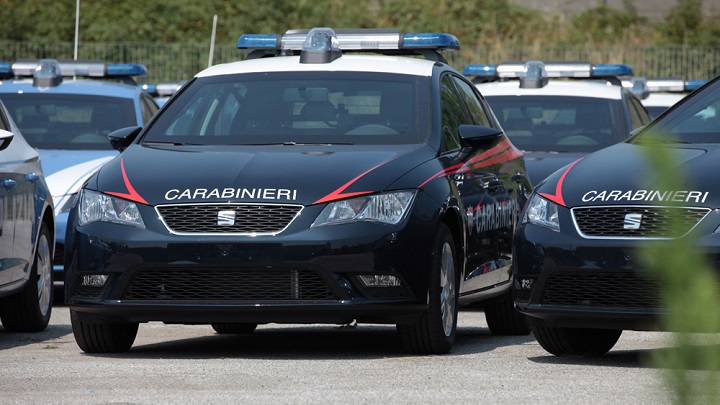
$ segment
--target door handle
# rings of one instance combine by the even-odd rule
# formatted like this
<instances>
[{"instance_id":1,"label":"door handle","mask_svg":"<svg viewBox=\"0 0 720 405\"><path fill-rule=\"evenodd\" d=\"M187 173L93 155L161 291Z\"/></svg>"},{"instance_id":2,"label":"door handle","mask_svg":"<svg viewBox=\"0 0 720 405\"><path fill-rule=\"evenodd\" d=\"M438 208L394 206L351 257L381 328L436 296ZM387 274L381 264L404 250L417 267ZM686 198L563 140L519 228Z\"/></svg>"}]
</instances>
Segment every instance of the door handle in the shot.
<instances>
[{"instance_id":1,"label":"door handle","mask_svg":"<svg viewBox=\"0 0 720 405\"><path fill-rule=\"evenodd\" d=\"M35 173L31 173L27 175L26 175L25 179L30 182L33 183L37 182L40 178L41 177L37 174Z\"/></svg>"}]
</instances>

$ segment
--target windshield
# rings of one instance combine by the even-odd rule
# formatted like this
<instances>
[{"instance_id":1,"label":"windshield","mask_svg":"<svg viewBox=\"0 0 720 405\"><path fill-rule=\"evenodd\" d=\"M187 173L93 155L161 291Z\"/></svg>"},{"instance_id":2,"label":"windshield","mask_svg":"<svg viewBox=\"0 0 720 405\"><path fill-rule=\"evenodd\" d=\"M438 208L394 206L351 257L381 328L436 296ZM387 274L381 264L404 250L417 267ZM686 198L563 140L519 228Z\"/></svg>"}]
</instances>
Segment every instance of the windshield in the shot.
<instances>
[{"instance_id":1,"label":"windshield","mask_svg":"<svg viewBox=\"0 0 720 405\"><path fill-rule=\"evenodd\" d=\"M123 98L64 94L46 94L28 93L16 94L12 93L0 96L24 137L31 146L40 149L112 150L106 135L117 129L137 125L132 100Z\"/></svg>"},{"instance_id":2,"label":"windshield","mask_svg":"<svg viewBox=\"0 0 720 405\"><path fill-rule=\"evenodd\" d=\"M679 103L676 107L641 134L635 141L639 142L661 142L667 140L674 142L691 143L720 143L720 81L716 80L709 86L698 92L692 94Z\"/></svg>"},{"instance_id":3,"label":"windshield","mask_svg":"<svg viewBox=\"0 0 720 405\"><path fill-rule=\"evenodd\" d=\"M579 97L541 96L486 96L486 99L499 120L506 134L515 146L526 151L591 152L616 143L615 129L618 119L614 119L613 100Z\"/></svg>"},{"instance_id":4,"label":"windshield","mask_svg":"<svg viewBox=\"0 0 720 405\"><path fill-rule=\"evenodd\" d=\"M425 142L429 132L428 78L405 75L357 72L279 72L226 75L196 79L171 102L148 130L143 139L144 143L163 143L209 145L322 144L409 144Z\"/></svg>"}]
</instances>

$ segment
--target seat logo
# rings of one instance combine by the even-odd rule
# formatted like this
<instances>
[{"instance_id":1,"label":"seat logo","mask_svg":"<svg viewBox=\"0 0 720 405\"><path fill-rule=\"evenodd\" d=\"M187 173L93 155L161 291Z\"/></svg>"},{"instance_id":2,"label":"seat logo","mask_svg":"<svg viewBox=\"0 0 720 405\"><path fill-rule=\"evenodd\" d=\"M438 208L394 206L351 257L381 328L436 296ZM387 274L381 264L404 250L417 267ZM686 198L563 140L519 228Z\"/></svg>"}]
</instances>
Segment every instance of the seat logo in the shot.
<instances>
[{"instance_id":1,"label":"seat logo","mask_svg":"<svg viewBox=\"0 0 720 405\"><path fill-rule=\"evenodd\" d=\"M236 212L231 210L225 210L223 211L219 211L217 215L217 226L231 226L235 225Z\"/></svg>"},{"instance_id":2,"label":"seat logo","mask_svg":"<svg viewBox=\"0 0 720 405\"><path fill-rule=\"evenodd\" d=\"M624 218L624 229L629 230L636 230L640 229L641 224L642 220L642 214L634 213L627 213Z\"/></svg>"}]
</instances>

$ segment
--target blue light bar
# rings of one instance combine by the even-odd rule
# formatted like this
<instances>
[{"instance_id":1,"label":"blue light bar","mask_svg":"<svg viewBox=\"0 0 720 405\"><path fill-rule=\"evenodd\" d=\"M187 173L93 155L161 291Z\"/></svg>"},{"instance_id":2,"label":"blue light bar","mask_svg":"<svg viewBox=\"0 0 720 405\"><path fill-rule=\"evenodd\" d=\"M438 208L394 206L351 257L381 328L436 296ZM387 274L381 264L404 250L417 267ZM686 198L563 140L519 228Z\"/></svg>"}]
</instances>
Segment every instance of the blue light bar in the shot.
<instances>
[{"instance_id":1,"label":"blue light bar","mask_svg":"<svg viewBox=\"0 0 720 405\"><path fill-rule=\"evenodd\" d=\"M708 80L690 80L686 81L682 79L672 79L674 78L659 79L653 78L655 79L647 79L648 87L651 92L687 93L698 89L708 82Z\"/></svg>"},{"instance_id":2,"label":"blue light bar","mask_svg":"<svg viewBox=\"0 0 720 405\"><path fill-rule=\"evenodd\" d=\"M144 65L138 64L107 64L106 76L147 76L147 69Z\"/></svg>"},{"instance_id":3,"label":"blue light bar","mask_svg":"<svg viewBox=\"0 0 720 405\"><path fill-rule=\"evenodd\" d=\"M465 66L463 70L463 75L467 76L471 76L486 77L492 78L496 77L496 65L492 64L471 64Z\"/></svg>"},{"instance_id":4,"label":"blue light bar","mask_svg":"<svg viewBox=\"0 0 720 405\"><path fill-rule=\"evenodd\" d=\"M7 62L0 62L0 78L4 78L13 76L12 75L11 64Z\"/></svg>"},{"instance_id":5,"label":"blue light bar","mask_svg":"<svg viewBox=\"0 0 720 405\"><path fill-rule=\"evenodd\" d=\"M685 86L684 87L686 92L691 92L696 90L704 85L710 81L708 80L689 80L685 82Z\"/></svg>"},{"instance_id":6,"label":"blue light bar","mask_svg":"<svg viewBox=\"0 0 720 405\"><path fill-rule=\"evenodd\" d=\"M156 84L150 83L139 83L138 86L139 87L144 91L152 95L157 94L157 89Z\"/></svg>"},{"instance_id":7,"label":"blue light bar","mask_svg":"<svg viewBox=\"0 0 720 405\"><path fill-rule=\"evenodd\" d=\"M626 64L593 64L592 67L592 77L625 76L630 76L634 75L632 67Z\"/></svg>"},{"instance_id":8,"label":"blue light bar","mask_svg":"<svg viewBox=\"0 0 720 405\"><path fill-rule=\"evenodd\" d=\"M433 49L437 50L444 49L460 49L460 42L454 35L443 33L404 33L402 40L402 48L407 49Z\"/></svg>"},{"instance_id":9,"label":"blue light bar","mask_svg":"<svg viewBox=\"0 0 720 405\"><path fill-rule=\"evenodd\" d=\"M444 33L407 33L403 34L396 30L386 29L360 29L356 30L335 30L339 48L343 51L374 51L407 49L408 50L455 50L460 48L459 40L453 35ZM237 43L237 49L258 50L282 50L301 51L308 34L308 30L291 30L282 35L272 34L242 34Z\"/></svg>"},{"instance_id":10,"label":"blue light bar","mask_svg":"<svg viewBox=\"0 0 720 405\"><path fill-rule=\"evenodd\" d=\"M632 69L629 65L619 64L591 64L587 62L576 62L548 61L543 63L548 77L553 78L586 78L634 75ZM520 78L525 72L525 62L504 62L498 65L490 64L475 64L467 65L463 71L463 75L470 76L489 78Z\"/></svg>"},{"instance_id":11,"label":"blue light bar","mask_svg":"<svg viewBox=\"0 0 720 405\"><path fill-rule=\"evenodd\" d=\"M240 49L281 49L281 44L279 36L275 34L244 34L239 39L237 43L237 48Z\"/></svg>"}]
</instances>

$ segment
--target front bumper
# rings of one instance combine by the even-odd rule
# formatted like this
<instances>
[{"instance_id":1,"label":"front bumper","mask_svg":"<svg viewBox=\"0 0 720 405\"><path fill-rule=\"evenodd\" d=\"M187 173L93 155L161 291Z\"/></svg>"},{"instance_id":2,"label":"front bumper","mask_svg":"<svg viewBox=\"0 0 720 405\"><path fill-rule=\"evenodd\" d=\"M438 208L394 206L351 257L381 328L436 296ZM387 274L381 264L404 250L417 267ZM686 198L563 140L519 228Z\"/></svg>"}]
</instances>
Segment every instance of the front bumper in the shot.
<instances>
[{"instance_id":1,"label":"front bumper","mask_svg":"<svg viewBox=\"0 0 720 405\"><path fill-rule=\"evenodd\" d=\"M139 322L156 321L197 324L240 322L261 323L346 323L352 321L379 323L413 323L427 310L430 253L436 220L424 215L410 215L401 226L394 227L371 223L360 223L314 228L309 226L322 207L306 207L301 215L282 233L274 236L171 235L150 207L142 206L146 229L99 222L80 227L71 220L74 232L69 233L65 252L66 282L66 303L83 320L90 322ZM401 281L401 286L375 287L365 285L359 275L390 275ZM87 275L108 275L102 287L82 285Z\"/></svg>"},{"instance_id":2,"label":"front bumper","mask_svg":"<svg viewBox=\"0 0 720 405\"><path fill-rule=\"evenodd\" d=\"M518 227L515 237L515 258L513 266L516 309L531 317L536 324L556 327L637 330L662 330L661 317L668 314L661 299L662 288L660 278L653 274L654 268L640 262L639 247L652 248L655 241L639 239L587 239L580 236L571 223L561 223L562 232L556 232L531 224L523 224ZM688 237L693 238L693 243L706 255L713 268L720 269L720 237L712 233L720 219L719 212L712 212ZM690 272L692 268L682 268L677 271Z\"/></svg>"}]
</instances>

